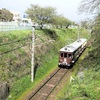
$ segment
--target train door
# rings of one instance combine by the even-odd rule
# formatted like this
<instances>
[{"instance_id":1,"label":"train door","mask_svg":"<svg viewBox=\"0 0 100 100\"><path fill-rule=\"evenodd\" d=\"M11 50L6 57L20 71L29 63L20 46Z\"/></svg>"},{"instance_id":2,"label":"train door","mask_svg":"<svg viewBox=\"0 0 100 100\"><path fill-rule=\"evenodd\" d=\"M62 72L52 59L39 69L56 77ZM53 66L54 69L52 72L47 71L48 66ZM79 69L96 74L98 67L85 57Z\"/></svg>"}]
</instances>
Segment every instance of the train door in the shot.
<instances>
[{"instance_id":1,"label":"train door","mask_svg":"<svg viewBox=\"0 0 100 100\"><path fill-rule=\"evenodd\" d=\"M64 53L62 52L60 52L59 61L59 63L62 63L64 60Z\"/></svg>"},{"instance_id":2,"label":"train door","mask_svg":"<svg viewBox=\"0 0 100 100\"><path fill-rule=\"evenodd\" d=\"M68 53L67 56L67 60L68 64L71 64L72 62L73 57L72 53Z\"/></svg>"},{"instance_id":3,"label":"train door","mask_svg":"<svg viewBox=\"0 0 100 100\"><path fill-rule=\"evenodd\" d=\"M68 53L64 52L64 63L67 63L67 54Z\"/></svg>"},{"instance_id":4,"label":"train door","mask_svg":"<svg viewBox=\"0 0 100 100\"><path fill-rule=\"evenodd\" d=\"M67 63L67 53L65 52L60 52L59 61L61 63Z\"/></svg>"}]
</instances>

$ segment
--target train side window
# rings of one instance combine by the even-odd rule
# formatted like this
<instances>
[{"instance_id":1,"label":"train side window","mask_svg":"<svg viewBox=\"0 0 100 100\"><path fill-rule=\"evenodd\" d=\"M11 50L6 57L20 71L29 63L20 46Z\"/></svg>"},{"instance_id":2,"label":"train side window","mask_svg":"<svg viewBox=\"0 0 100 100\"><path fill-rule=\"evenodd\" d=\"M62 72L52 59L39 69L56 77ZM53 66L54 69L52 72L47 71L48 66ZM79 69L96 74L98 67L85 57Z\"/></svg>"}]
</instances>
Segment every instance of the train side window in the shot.
<instances>
[{"instance_id":1,"label":"train side window","mask_svg":"<svg viewBox=\"0 0 100 100\"><path fill-rule=\"evenodd\" d=\"M63 57L63 53L60 53L60 56Z\"/></svg>"},{"instance_id":2,"label":"train side window","mask_svg":"<svg viewBox=\"0 0 100 100\"><path fill-rule=\"evenodd\" d=\"M64 57L66 58L67 57L67 53L64 53Z\"/></svg>"},{"instance_id":3,"label":"train side window","mask_svg":"<svg viewBox=\"0 0 100 100\"><path fill-rule=\"evenodd\" d=\"M71 58L73 56L70 54L68 54L68 58Z\"/></svg>"}]
</instances>

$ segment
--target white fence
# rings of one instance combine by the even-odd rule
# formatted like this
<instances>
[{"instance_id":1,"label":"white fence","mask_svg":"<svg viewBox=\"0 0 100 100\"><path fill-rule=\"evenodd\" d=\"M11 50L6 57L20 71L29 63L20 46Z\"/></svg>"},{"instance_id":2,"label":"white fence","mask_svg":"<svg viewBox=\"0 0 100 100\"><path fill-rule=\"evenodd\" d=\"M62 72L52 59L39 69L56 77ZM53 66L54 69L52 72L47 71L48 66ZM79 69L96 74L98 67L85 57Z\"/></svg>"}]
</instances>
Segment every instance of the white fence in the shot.
<instances>
[{"instance_id":1,"label":"white fence","mask_svg":"<svg viewBox=\"0 0 100 100\"><path fill-rule=\"evenodd\" d=\"M31 24L24 23L10 22L0 22L0 31L5 31L18 30L28 30L26 29L31 30L32 30Z\"/></svg>"}]
</instances>

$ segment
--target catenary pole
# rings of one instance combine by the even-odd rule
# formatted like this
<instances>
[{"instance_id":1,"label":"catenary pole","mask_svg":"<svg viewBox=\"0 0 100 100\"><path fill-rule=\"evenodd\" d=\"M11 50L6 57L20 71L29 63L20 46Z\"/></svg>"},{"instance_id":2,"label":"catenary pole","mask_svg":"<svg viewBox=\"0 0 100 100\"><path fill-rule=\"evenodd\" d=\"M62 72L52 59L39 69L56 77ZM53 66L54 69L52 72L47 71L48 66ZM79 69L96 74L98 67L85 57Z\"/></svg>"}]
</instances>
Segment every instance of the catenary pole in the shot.
<instances>
[{"instance_id":1,"label":"catenary pole","mask_svg":"<svg viewBox=\"0 0 100 100\"><path fill-rule=\"evenodd\" d=\"M80 37L80 26L78 26L78 33L77 38L79 41Z\"/></svg>"},{"instance_id":2,"label":"catenary pole","mask_svg":"<svg viewBox=\"0 0 100 100\"><path fill-rule=\"evenodd\" d=\"M32 57L31 60L31 82L35 81L34 80L34 45L35 35L34 34L35 28L36 27L32 26L32 43L31 56Z\"/></svg>"}]
</instances>

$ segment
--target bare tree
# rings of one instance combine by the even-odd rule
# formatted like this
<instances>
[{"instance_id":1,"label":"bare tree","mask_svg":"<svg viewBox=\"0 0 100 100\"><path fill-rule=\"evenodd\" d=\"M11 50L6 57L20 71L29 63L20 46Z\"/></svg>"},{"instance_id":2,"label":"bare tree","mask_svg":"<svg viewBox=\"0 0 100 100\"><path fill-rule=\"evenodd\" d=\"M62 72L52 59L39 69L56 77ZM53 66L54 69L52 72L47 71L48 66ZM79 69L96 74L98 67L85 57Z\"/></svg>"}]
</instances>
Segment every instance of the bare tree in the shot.
<instances>
[{"instance_id":1,"label":"bare tree","mask_svg":"<svg viewBox=\"0 0 100 100\"><path fill-rule=\"evenodd\" d=\"M96 12L100 13L100 0L82 0L82 1L78 9L80 13L86 12L91 13L92 12Z\"/></svg>"}]
</instances>

